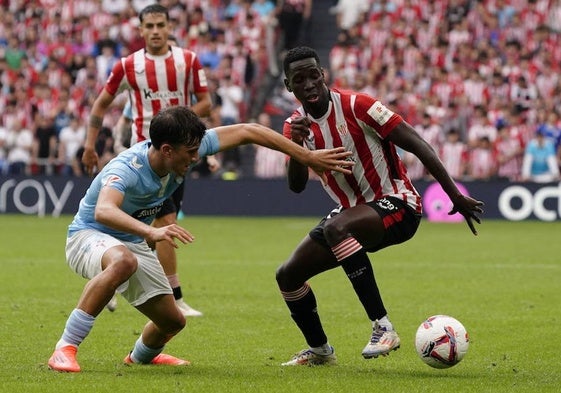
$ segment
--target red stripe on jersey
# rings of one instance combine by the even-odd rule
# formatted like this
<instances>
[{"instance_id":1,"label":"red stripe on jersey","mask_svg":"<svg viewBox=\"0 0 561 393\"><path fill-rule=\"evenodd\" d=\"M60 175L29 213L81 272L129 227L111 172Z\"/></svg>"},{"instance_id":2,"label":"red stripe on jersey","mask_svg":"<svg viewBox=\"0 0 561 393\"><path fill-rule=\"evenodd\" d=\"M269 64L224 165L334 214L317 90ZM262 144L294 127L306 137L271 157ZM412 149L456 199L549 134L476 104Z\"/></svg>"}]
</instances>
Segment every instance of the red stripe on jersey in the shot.
<instances>
[{"instance_id":1,"label":"red stripe on jersey","mask_svg":"<svg viewBox=\"0 0 561 393\"><path fill-rule=\"evenodd\" d=\"M175 63L173 56L169 56L165 61L167 87L170 92L178 90L177 83L177 79ZM171 98L169 101L170 106L176 106L180 104L179 98ZM158 112L153 112L156 113Z\"/></svg>"},{"instance_id":2,"label":"red stripe on jersey","mask_svg":"<svg viewBox=\"0 0 561 393\"><path fill-rule=\"evenodd\" d=\"M187 92L193 91L195 94L199 92L195 89L198 84L195 84L193 76L195 72L198 72L198 70L194 70L194 66L193 62L194 58L194 53L190 51L184 50L183 54L185 61L186 68L184 84L184 90ZM191 107L191 94L187 94L185 98L185 104Z\"/></svg>"},{"instance_id":3,"label":"red stripe on jersey","mask_svg":"<svg viewBox=\"0 0 561 393\"><path fill-rule=\"evenodd\" d=\"M157 74L154 60L147 58L145 60L145 71L147 79L147 83L149 88L152 92L157 92L159 89L157 79ZM158 113L162 107L160 100L151 100L152 112L154 114Z\"/></svg>"},{"instance_id":4,"label":"red stripe on jersey","mask_svg":"<svg viewBox=\"0 0 561 393\"><path fill-rule=\"evenodd\" d=\"M116 62L108 79L105 86L106 91L112 95L116 94L122 81L125 76L126 65L121 61Z\"/></svg>"},{"instance_id":5,"label":"red stripe on jersey","mask_svg":"<svg viewBox=\"0 0 561 393\"><path fill-rule=\"evenodd\" d=\"M145 140L142 130L143 117L141 93L138 88L138 84L135 71L134 62L135 57L132 54L125 59L124 64L125 69L127 77L127 81L135 98L135 99L131 102L135 104L136 113L138 113L134 120L136 126L131 129L136 129L136 138L138 142Z\"/></svg>"},{"instance_id":6,"label":"red stripe on jersey","mask_svg":"<svg viewBox=\"0 0 561 393\"><path fill-rule=\"evenodd\" d=\"M415 189L407 174L406 167L400 159L394 144L384 139L380 143L383 153L383 158L386 163L386 167L389 173L389 182L396 197L400 194L400 186L396 180L402 181L409 192ZM385 137L403 120L401 116L394 113L386 123L382 125L377 124L370 116L365 116L364 119L360 119L375 129L381 136ZM371 152L367 148L366 143L361 143L360 146L364 147L366 157L368 157L372 166L369 168L365 166L368 175L367 169L371 169L373 173L373 177L367 177L369 183L375 192L376 198L379 198L386 193L380 186L381 180L374 164L371 160L372 158ZM361 118L358 114L366 113L372 104L371 98L358 93L354 108L357 118ZM415 204L418 208L419 213L421 210L420 205L421 199L415 191L414 194L417 194ZM401 193L401 197L406 203L408 198L411 198L411 194ZM360 134L364 137L364 133Z\"/></svg>"},{"instance_id":7,"label":"red stripe on jersey","mask_svg":"<svg viewBox=\"0 0 561 393\"><path fill-rule=\"evenodd\" d=\"M401 116L392 112L373 97L363 94L334 89L330 91L332 102L327 115L318 121L312 118L311 129L314 139L305 142L309 149L321 149L342 146L353 152L354 167L350 176L332 172L327 175L326 190L333 200L345 207L372 201L387 196L400 198L417 211L421 212L421 200L407 175L405 167L397 154L395 146L386 138L403 120ZM290 124L286 122L283 131L284 135L290 137ZM303 108L301 107L294 112L293 116L303 116Z\"/></svg>"},{"instance_id":8,"label":"red stripe on jersey","mask_svg":"<svg viewBox=\"0 0 561 393\"><path fill-rule=\"evenodd\" d=\"M373 185L372 180L375 180L375 183L379 185L380 181L378 177L373 175L375 174L372 163L372 157L362 131L357 133L356 130L361 130L355 116L345 116L346 127L349 133L352 138L360 160L365 170L365 176L368 180L369 184ZM351 175L346 175L345 178L353 191L356 198L356 204L361 204L366 202L365 198L360 189L360 185L355 177ZM354 113L354 109L351 105L351 95L341 95L341 102L343 113ZM375 194L379 194L377 190Z\"/></svg>"},{"instance_id":9,"label":"red stripe on jersey","mask_svg":"<svg viewBox=\"0 0 561 393\"><path fill-rule=\"evenodd\" d=\"M134 56L128 56L128 57L121 61L120 63L124 67L124 71L126 75L127 82L132 89L137 89L138 87L137 81L136 79L136 75L134 71Z\"/></svg>"},{"instance_id":10,"label":"red stripe on jersey","mask_svg":"<svg viewBox=\"0 0 561 393\"><path fill-rule=\"evenodd\" d=\"M343 206L348 207L351 205L346 194L340 187L335 179L331 173L327 173L327 183L329 187L337 196ZM315 140L315 149L323 149L326 147L326 143L320 127L318 123L312 122L310 127L310 131L314 134ZM331 131L334 127L334 122L335 116L333 111L329 117L328 122ZM335 146L336 140L333 140L334 147L343 146L339 138L337 146ZM333 131L329 134L333 135Z\"/></svg>"}]
</instances>

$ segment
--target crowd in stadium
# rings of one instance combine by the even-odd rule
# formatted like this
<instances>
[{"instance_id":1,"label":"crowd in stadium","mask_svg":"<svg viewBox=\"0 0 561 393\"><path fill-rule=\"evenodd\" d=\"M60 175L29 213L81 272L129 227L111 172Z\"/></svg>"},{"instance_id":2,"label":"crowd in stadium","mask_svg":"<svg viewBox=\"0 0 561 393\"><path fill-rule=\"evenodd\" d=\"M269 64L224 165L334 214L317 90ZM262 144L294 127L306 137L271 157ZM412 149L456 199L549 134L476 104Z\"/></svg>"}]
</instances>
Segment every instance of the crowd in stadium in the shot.
<instances>
[{"instance_id":1,"label":"crowd in stadium","mask_svg":"<svg viewBox=\"0 0 561 393\"><path fill-rule=\"evenodd\" d=\"M458 179L495 179L547 181L558 180L561 160L561 0L369 0L331 0L330 12L336 17L339 35L329 54L329 64L323 64L332 87L362 91L380 99L405 117L435 148L451 174ZM114 63L143 45L137 33L138 12L154 0L21 0L0 2L0 168L3 174L46 174L82 175L78 157L85 133L89 108L105 82ZM301 16L288 23L322 23L321 19L305 13L312 0L161 0L168 7L178 45L196 51L205 67L214 103L213 114L206 120L210 128L223 122L256 120L262 115L258 92L271 75L279 77L281 87L264 106L264 112L287 115L298 105L283 88L277 61L285 49L302 42L301 37L293 36L299 29L287 28L281 5L294 3ZM113 130L126 100L124 95L113 104L112 116L106 116L97 149L103 161L114 156ZM426 174L416 158L403 151L403 158L413 179L425 178ZM240 157L234 157L233 165L239 165ZM282 169L270 173L282 174Z\"/></svg>"}]
</instances>

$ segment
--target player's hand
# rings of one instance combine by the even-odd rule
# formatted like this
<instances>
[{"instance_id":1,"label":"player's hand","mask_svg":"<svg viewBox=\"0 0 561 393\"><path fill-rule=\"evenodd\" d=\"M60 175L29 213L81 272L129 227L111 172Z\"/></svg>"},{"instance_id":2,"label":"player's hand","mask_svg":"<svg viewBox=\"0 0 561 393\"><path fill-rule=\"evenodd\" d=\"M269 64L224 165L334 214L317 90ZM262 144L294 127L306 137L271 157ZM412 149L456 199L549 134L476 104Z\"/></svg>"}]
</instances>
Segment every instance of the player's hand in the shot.
<instances>
[{"instance_id":1,"label":"player's hand","mask_svg":"<svg viewBox=\"0 0 561 393\"><path fill-rule=\"evenodd\" d=\"M155 244L156 242L165 241L167 242L175 248L179 247L177 243L176 244L176 239L182 242L183 244L192 243L195 239L193 235L188 231L180 226L176 224L173 224L162 227L151 227L151 230L146 238L147 244Z\"/></svg>"},{"instance_id":2,"label":"player's hand","mask_svg":"<svg viewBox=\"0 0 561 393\"><path fill-rule=\"evenodd\" d=\"M305 116L296 117L291 119L290 127L291 131L291 140L299 145L303 145L304 141L310 134L309 126L311 125L311 120Z\"/></svg>"},{"instance_id":3,"label":"player's hand","mask_svg":"<svg viewBox=\"0 0 561 393\"><path fill-rule=\"evenodd\" d=\"M343 147L339 147L332 149L323 149L310 151L311 155L310 161L306 164L321 178L323 185L327 184L327 171L334 171L346 174L351 174L351 170L354 162L348 160L349 157L352 156L352 152L348 151Z\"/></svg>"},{"instance_id":4,"label":"player's hand","mask_svg":"<svg viewBox=\"0 0 561 393\"><path fill-rule=\"evenodd\" d=\"M210 155L212 156L207 156L207 162L208 168L212 174L216 172L221 168L221 165L214 155Z\"/></svg>"},{"instance_id":5,"label":"player's hand","mask_svg":"<svg viewBox=\"0 0 561 393\"><path fill-rule=\"evenodd\" d=\"M91 176L94 174L94 171L98 164L98 160L99 158L97 152L93 149L86 149L85 147L82 157L82 162L88 175Z\"/></svg>"},{"instance_id":6,"label":"player's hand","mask_svg":"<svg viewBox=\"0 0 561 393\"><path fill-rule=\"evenodd\" d=\"M478 233L474 226L473 221L478 222L476 223L481 224L481 220L475 213L481 214L484 212L482 206L485 204L481 201L476 200L468 196L462 195L453 202L452 210L447 214L452 215L456 213L459 213L463 215L470 229L474 235L477 235Z\"/></svg>"}]
</instances>

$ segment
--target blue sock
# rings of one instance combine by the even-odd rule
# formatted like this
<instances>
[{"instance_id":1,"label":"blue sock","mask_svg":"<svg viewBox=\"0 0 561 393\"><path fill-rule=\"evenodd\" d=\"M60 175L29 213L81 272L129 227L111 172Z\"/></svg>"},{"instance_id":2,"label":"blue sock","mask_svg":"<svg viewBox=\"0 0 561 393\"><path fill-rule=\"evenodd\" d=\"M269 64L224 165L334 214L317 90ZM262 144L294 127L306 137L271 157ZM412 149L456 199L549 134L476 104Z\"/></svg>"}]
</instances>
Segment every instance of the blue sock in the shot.
<instances>
[{"instance_id":1,"label":"blue sock","mask_svg":"<svg viewBox=\"0 0 561 393\"><path fill-rule=\"evenodd\" d=\"M155 349L147 347L142 341L142 336L136 342L132 352L130 356L133 362L136 363L148 364L158 355L162 352L164 347L159 348Z\"/></svg>"},{"instance_id":2,"label":"blue sock","mask_svg":"<svg viewBox=\"0 0 561 393\"><path fill-rule=\"evenodd\" d=\"M96 318L79 309L74 309L67 320L63 334L56 346L57 349L67 345L79 346L91 330Z\"/></svg>"}]
</instances>

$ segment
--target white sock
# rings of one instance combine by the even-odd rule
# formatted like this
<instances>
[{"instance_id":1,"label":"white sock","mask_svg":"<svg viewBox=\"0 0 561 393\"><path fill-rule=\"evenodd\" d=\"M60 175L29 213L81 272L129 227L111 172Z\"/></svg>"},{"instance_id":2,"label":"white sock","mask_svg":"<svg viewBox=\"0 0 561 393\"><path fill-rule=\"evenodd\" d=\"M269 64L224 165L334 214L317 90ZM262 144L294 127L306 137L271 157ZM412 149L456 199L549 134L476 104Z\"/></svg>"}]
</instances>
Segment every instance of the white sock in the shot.
<instances>
[{"instance_id":1,"label":"white sock","mask_svg":"<svg viewBox=\"0 0 561 393\"><path fill-rule=\"evenodd\" d=\"M90 332L95 321L95 317L88 314L82 310L76 308L71 313L67 320L63 333L55 348L58 349L67 345L71 345L78 347Z\"/></svg>"},{"instance_id":2,"label":"white sock","mask_svg":"<svg viewBox=\"0 0 561 393\"><path fill-rule=\"evenodd\" d=\"M333 353L334 352L333 349L329 343L326 343L319 347L313 347L309 348L316 354L321 355L329 355Z\"/></svg>"},{"instance_id":3,"label":"white sock","mask_svg":"<svg viewBox=\"0 0 561 393\"><path fill-rule=\"evenodd\" d=\"M377 321L378 323L378 325L382 327L386 330L388 331L392 331L393 330L393 326L389 319L387 315L385 315L385 316L377 320L372 322L373 328L375 325Z\"/></svg>"}]
</instances>

